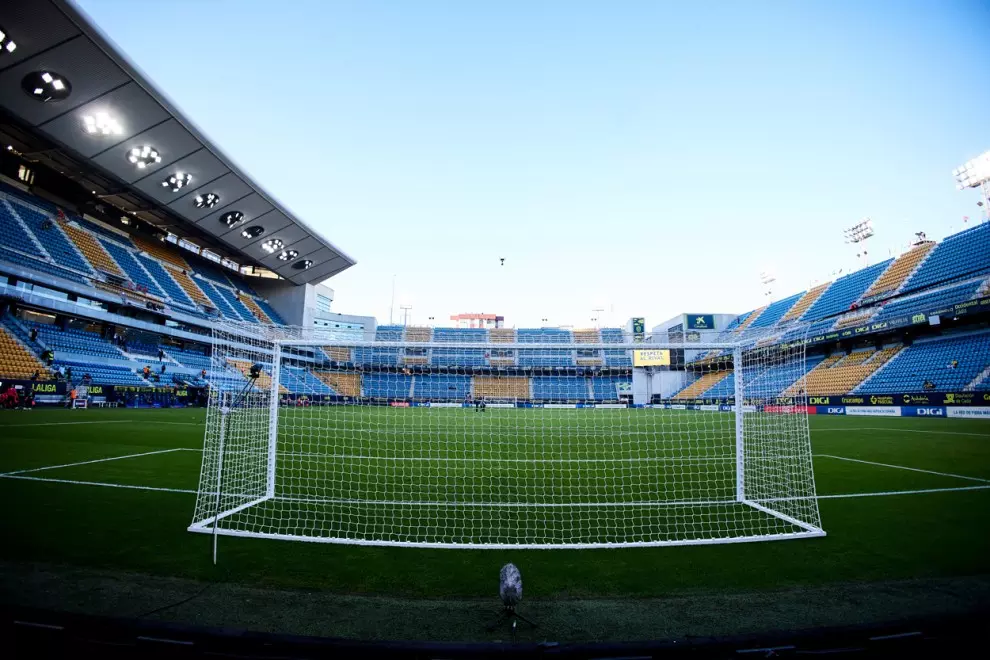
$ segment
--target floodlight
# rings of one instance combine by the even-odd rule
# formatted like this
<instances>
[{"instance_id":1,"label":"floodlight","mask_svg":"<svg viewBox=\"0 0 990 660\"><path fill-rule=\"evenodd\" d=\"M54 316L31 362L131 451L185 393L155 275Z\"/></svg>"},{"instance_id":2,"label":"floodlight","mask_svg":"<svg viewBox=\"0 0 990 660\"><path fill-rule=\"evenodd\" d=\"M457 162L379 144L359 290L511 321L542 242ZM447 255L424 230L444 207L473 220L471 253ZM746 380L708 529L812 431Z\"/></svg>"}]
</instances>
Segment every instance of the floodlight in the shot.
<instances>
[{"instance_id":1,"label":"floodlight","mask_svg":"<svg viewBox=\"0 0 990 660\"><path fill-rule=\"evenodd\" d=\"M224 224L229 228L232 228L243 221L244 215L238 211L232 211L224 214L220 217L220 222Z\"/></svg>"},{"instance_id":2,"label":"floodlight","mask_svg":"<svg viewBox=\"0 0 990 660\"><path fill-rule=\"evenodd\" d=\"M280 239L274 238L276 239L271 239L262 244L262 248L270 254L282 248L284 244Z\"/></svg>"},{"instance_id":3,"label":"floodlight","mask_svg":"<svg viewBox=\"0 0 990 660\"><path fill-rule=\"evenodd\" d=\"M298 257L298 251L294 250L285 250L278 255L278 259L282 261L289 261Z\"/></svg>"},{"instance_id":4,"label":"floodlight","mask_svg":"<svg viewBox=\"0 0 990 660\"><path fill-rule=\"evenodd\" d=\"M84 130L90 134L99 134L105 136L122 134L123 130L121 126L117 120L105 112L99 112L94 115L86 115L82 117Z\"/></svg>"},{"instance_id":5,"label":"floodlight","mask_svg":"<svg viewBox=\"0 0 990 660\"><path fill-rule=\"evenodd\" d=\"M208 193L204 195L197 195L194 199L195 206L198 208L213 208L220 200L219 194L213 193Z\"/></svg>"},{"instance_id":6,"label":"floodlight","mask_svg":"<svg viewBox=\"0 0 990 660\"><path fill-rule=\"evenodd\" d=\"M309 268L313 265L313 261L308 259L304 259L293 264L293 268L299 270L305 270Z\"/></svg>"},{"instance_id":7,"label":"floodlight","mask_svg":"<svg viewBox=\"0 0 990 660\"><path fill-rule=\"evenodd\" d=\"M140 147L135 147L130 150L127 157L130 162L140 169L144 169L150 165L156 164L161 162L161 156L154 147L146 145Z\"/></svg>"},{"instance_id":8,"label":"floodlight","mask_svg":"<svg viewBox=\"0 0 990 660\"><path fill-rule=\"evenodd\" d=\"M967 187L979 187L985 183L990 182L990 151L987 151L976 158L969 161L962 166L953 171L953 175L957 180L957 189L961 190Z\"/></svg>"},{"instance_id":9,"label":"floodlight","mask_svg":"<svg viewBox=\"0 0 990 660\"><path fill-rule=\"evenodd\" d=\"M256 238L262 235L265 231L263 227L259 226L253 226L245 229L241 232L241 236L246 239L251 239Z\"/></svg>"},{"instance_id":10,"label":"floodlight","mask_svg":"<svg viewBox=\"0 0 990 660\"><path fill-rule=\"evenodd\" d=\"M71 85L65 77L53 72L45 71L37 71L26 74L23 78L21 84L23 92L41 102L55 102L63 100L68 97L71 92Z\"/></svg>"},{"instance_id":11,"label":"floodlight","mask_svg":"<svg viewBox=\"0 0 990 660\"><path fill-rule=\"evenodd\" d=\"M7 53L13 53L17 46L15 42L10 37L6 30L0 27L0 57Z\"/></svg>"},{"instance_id":12,"label":"floodlight","mask_svg":"<svg viewBox=\"0 0 990 660\"><path fill-rule=\"evenodd\" d=\"M161 182L161 186L168 188L173 192L177 192L192 181L192 177L190 173L176 172L168 177L167 179Z\"/></svg>"}]
</instances>

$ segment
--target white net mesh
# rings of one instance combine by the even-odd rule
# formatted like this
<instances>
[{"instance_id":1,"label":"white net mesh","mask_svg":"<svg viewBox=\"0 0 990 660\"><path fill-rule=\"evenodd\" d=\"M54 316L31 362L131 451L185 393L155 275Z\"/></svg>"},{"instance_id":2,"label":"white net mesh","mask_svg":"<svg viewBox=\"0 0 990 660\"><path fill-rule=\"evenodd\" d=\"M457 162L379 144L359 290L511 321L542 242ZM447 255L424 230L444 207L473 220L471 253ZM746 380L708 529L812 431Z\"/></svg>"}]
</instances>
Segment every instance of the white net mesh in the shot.
<instances>
[{"instance_id":1,"label":"white net mesh","mask_svg":"<svg viewBox=\"0 0 990 660\"><path fill-rule=\"evenodd\" d=\"M667 344L670 365L632 366L633 351L660 345L633 345L614 333L556 335L548 331L497 333L423 329L379 330L375 341L257 325L220 327L215 332L210 380L211 388L200 490L191 531L324 542L462 547L580 547L714 543L821 535L801 381L805 372L803 345L757 347L753 341ZM733 410L741 388L746 412L740 416ZM789 387L797 397L781 397Z\"/></svg>"}]
</instances>

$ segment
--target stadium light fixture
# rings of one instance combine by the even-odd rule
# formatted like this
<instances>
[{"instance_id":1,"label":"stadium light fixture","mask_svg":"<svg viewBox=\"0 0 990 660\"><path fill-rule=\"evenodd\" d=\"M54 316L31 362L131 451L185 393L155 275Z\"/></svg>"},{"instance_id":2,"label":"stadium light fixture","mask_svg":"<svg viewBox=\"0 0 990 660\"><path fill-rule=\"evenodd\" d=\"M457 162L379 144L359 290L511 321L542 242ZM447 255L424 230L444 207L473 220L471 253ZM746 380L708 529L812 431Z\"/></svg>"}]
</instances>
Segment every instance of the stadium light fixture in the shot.
<instances>
[{"instance_id":1,"label":"stadium light fixture","mask_svg":"<svg viewBox=\"0 0 990 660\"><path fill-rule=\"evenodd\" d=\"M284 245L283 241L274 237L273 239L270 239L262 244L262 248L267 252L271 254L281 249Z\"/></svg>"},{"instance_id":2,"label":"stadium light fixture","mask_svg":"<svg viewBox=\"0 0 990 660\"><path fill-rule=\"evenodd\" d=\"M153 165L161 162L161 157L158 151L153 147L144 144L144 146L132 148L128 153L127 159L139 169L144 169L150 165Z\"/></svg>"},{"instance_id":3,"label":"stadium light fixture","mask_svg":"<svg viewBox=\"0 0 990 660\"><path fill-rule=\"evenodd\" d=\"M21 83L22 89L27 95L41 102L55 102L63 100L69 96L72 88L67 78L59 74L49 71L36 71L26 74L23 78Z\"/></svg>"},{"instance_id":4,"label":"stadium light fixture","mask_svg":"<svg viewBox=\"0 0 990 660\"><path fill-rule=\"evenodd\" d=\"M293 268L297 270L304 270L308 269L313 266L313 261L308 259L304 259L293 264Z\"/></svg>"},{"instance_id":5,"label":"stadium light fixture","mask_svg":"<svg viewBox=\"0 0 990 660\"><path fill-rule=\"evenodd\" d=\"M243 213L236 211L232 211L224 214L220 217L220 222L224 224L229 228L232 228L243 221L244 217Z\"/></svg>"},{"instance_id":6,"label":"stadium light fixture","mask_svg":"<svg viewBox=\"0 0 990 660\"><path fill-rule=\"evenodd\" d=\"M99 112L92 115L84 115L82 118L84 131L89 134L106 136L113 135L121 135L123 130L119 122L106 112Z\"/></svg>"},{"instance_id":7,"label":"stadium light fixture","mask_svg":"<svg viewBox=\"0 0 990 660\"><path fill-rule=\"evenodd\" d=\"M176 172L168 177L168 178L162 181L162 186L168 188L173 192L177 192L189 184L192 180L191 173Z\"/></svg>"},{"instance_id":8,"label":"stadium light fixture","mask_svg":"<svg viewBox=\"0 0 990 660\"><path fill-rule=\"evenodd\" d=\"M967 188L979 188L982 194L982 200L978 205L982 207L983 213L990 220L990 150L966 163L952 172L957 182L957 190L963 190Z\"/></svg>"},{"instance_id":9,"label":"stadium light fixture","mask_svg":"<svg viewBox=\"0 0 990 660\"><path fill-rule=\"evenodd\" d=\"M265 231L263 227L259 226L253 226L245 229L241 232L241 236L246 239L253 239L258 237L262 235Z\"/></svg>"},{"instance_id":10,"label":"stadium light fixture","mask_svg":"<svg viewBox=\"0 0 990 660\"><path fill-rule=\"evenodd\" d=\"M299 253L295 250L284 250L278 255L278 259L282 261L289 261L294 259L298 257Z\"/></svg>"},{"instance_id":11,"label":"stadium light fixture","mask_svg":"<svg viewBox=\"0 0 990 660\"><path fill-rule=\"evenodd\" d=\"M9 33L0 25L0 56L14 52L17 46L15 42L10 37Z\"/></svg>"},{"instance_id":12,"label":"stadium light fixture","mask_svg":"<svg viewBox=\"0 0 990 660\"><path fill-rule=\"evenodd\" d=\"M853 244L858 244L872 237L875 233L872 226L872 220L867 217L856 224L844 230L843 231L846 243Z\"/></svg>"},{"instance_id":13,"label":"stadium light fixture","mask_svg":"<svg viewBox=\"0 0 990 660\"><path fill-rule=\"evenodd\" d=\"M204 195L197 195L194 199L195 206L198 208L212 208L218 204L220 200L219 194L214 193L207 193Z\"/></svg>"}]
</instances>

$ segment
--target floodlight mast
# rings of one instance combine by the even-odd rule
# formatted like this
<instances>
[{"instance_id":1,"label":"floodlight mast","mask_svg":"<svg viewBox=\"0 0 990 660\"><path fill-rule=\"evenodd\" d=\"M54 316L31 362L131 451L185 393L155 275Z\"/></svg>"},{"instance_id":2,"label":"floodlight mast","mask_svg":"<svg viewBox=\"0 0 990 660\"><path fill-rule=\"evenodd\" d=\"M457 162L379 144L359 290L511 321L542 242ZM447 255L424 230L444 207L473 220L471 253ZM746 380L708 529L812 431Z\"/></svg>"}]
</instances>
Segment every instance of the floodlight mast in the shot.
<instances>
[{"instance_id":1,"label":"floodlight mast","mask_svg":"<svg viewBox=\"0 0 990 660\"><path fill-rule=\"evenodd\" d=\"M966 163L952 172L957 182L957 190L963 190L967 188L979 188L983 199L978 203L982 208L982 218L990 222L990 150Z\"/></svg>"},{"instance_id":2,"label":"floodlight mast","mask_svg":"<svg viewBox=\"0 0 990 660\"><path fill-rule=\"evenodd\" d=\"M860 261L862 267L868 264L868 251L866 248L866 243L875 233L872 224L871 218L867 217L850 227L843 230L844 240L845 243L855 246L857 250L856 256Z\"/></svg>"}]
</instances>

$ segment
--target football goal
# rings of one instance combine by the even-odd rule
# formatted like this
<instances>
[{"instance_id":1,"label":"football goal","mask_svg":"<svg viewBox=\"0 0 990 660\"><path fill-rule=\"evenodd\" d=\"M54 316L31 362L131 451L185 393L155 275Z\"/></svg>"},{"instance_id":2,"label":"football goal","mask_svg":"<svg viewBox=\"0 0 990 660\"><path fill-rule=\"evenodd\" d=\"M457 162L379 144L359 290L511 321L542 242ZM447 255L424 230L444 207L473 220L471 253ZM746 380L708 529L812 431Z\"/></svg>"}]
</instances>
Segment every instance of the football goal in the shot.
<instances>
[{"instance_id":1,"label":"football goal","mask_svg":"<svg viewBox=\"0 0 990 660\"><path fill-rule=\"evenodd\" d=\"M594 333L553 335L446 331L418 328L348 336L312 329L221 323L213 331L210 389L200 482L190 531L218 535L332 543L457 548L592 548L726 543L822 536L804 397L805 350L801 341L788 346L732 333L692 341L633 343L630 337Z\"/></svg>"}]
</instances>

